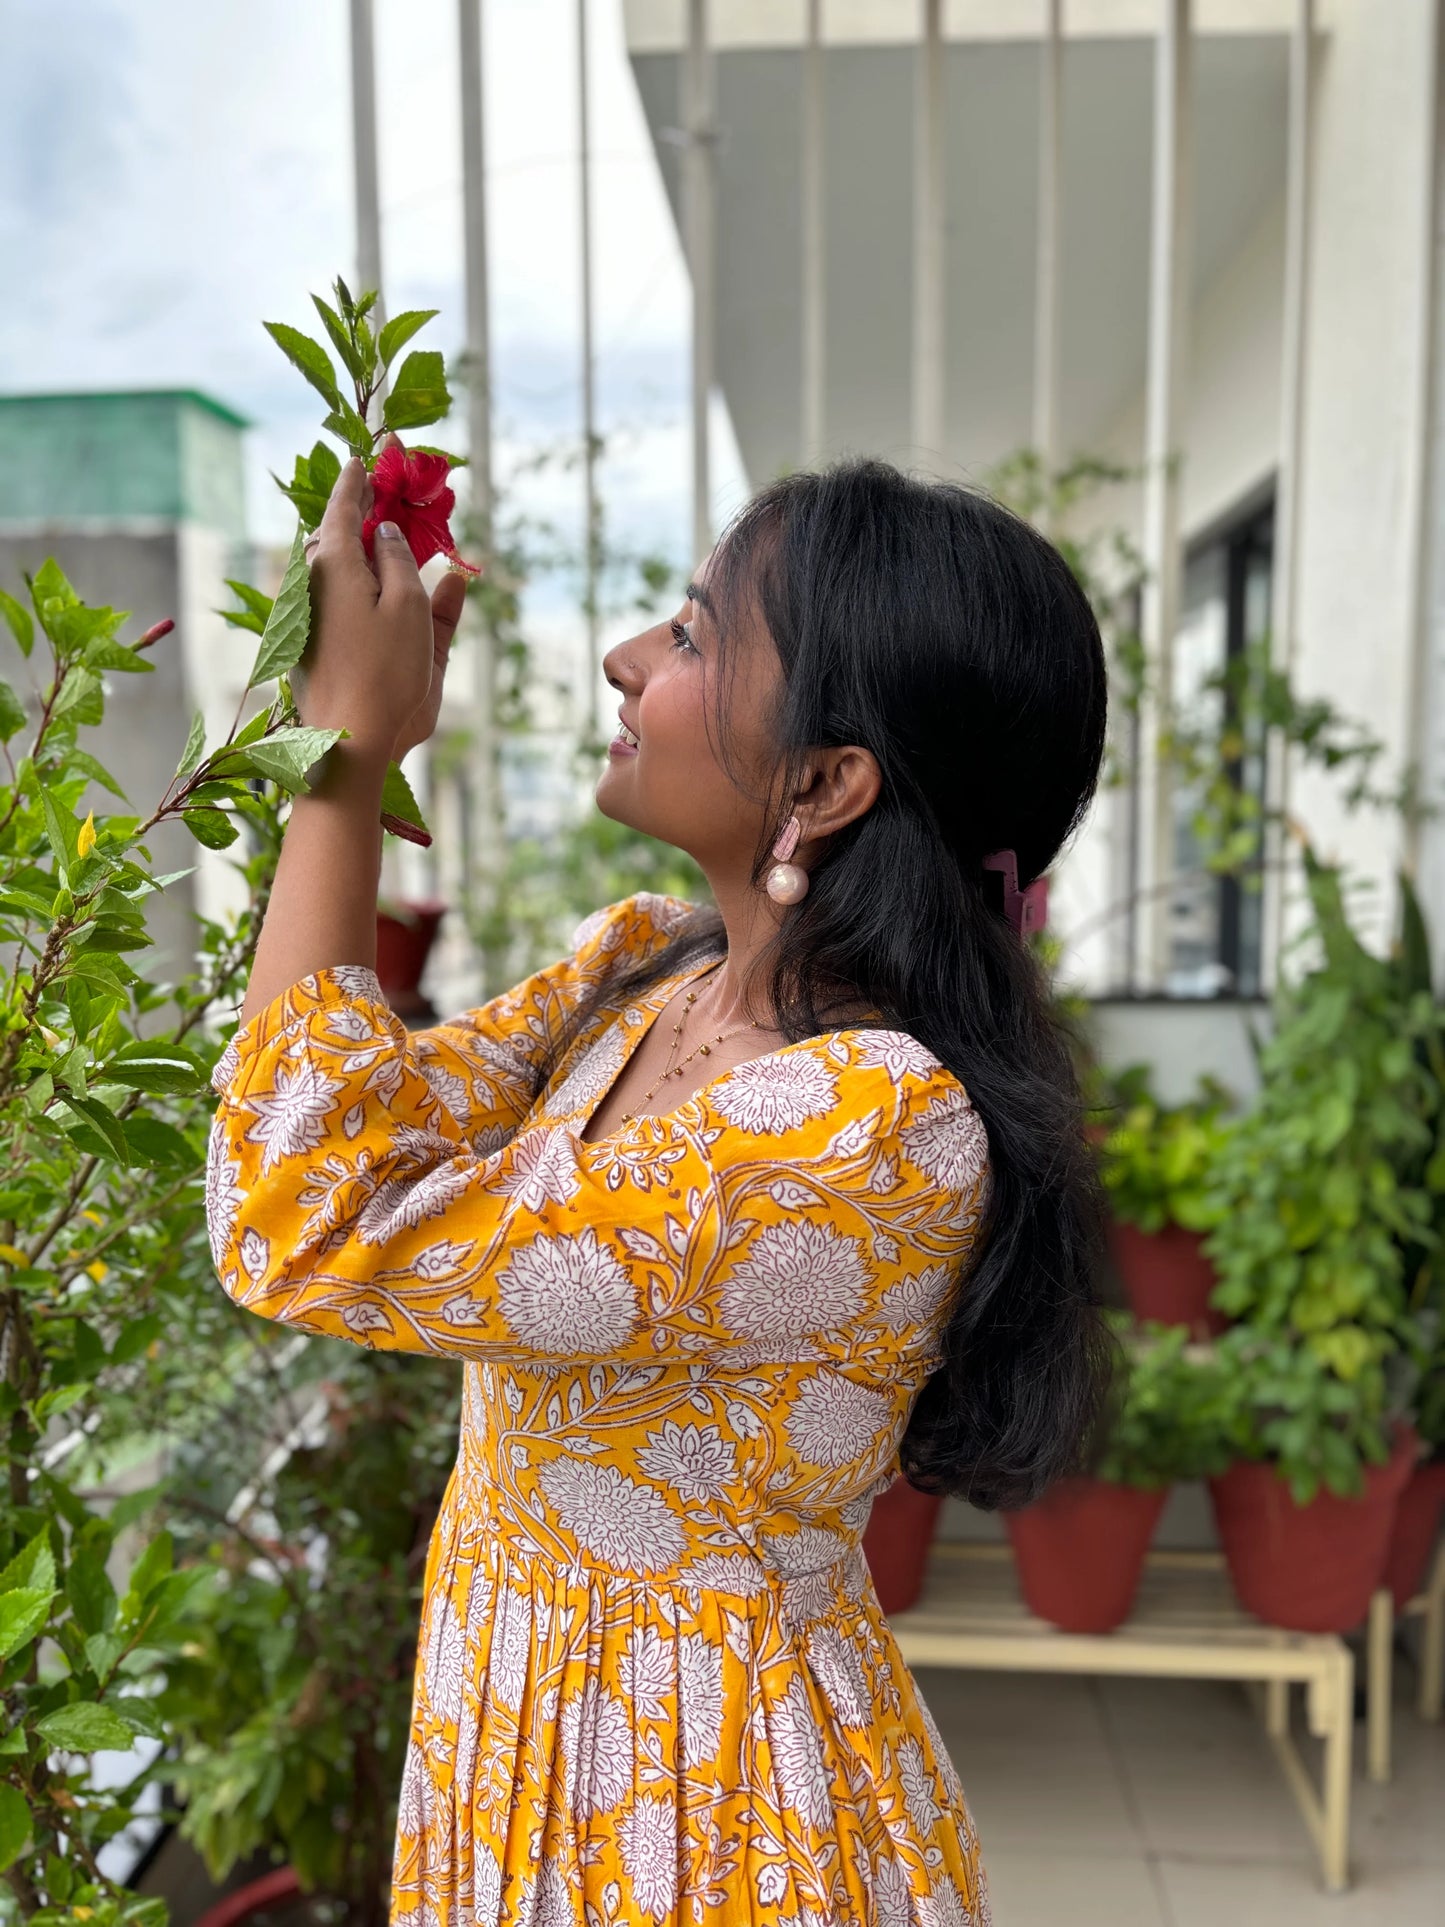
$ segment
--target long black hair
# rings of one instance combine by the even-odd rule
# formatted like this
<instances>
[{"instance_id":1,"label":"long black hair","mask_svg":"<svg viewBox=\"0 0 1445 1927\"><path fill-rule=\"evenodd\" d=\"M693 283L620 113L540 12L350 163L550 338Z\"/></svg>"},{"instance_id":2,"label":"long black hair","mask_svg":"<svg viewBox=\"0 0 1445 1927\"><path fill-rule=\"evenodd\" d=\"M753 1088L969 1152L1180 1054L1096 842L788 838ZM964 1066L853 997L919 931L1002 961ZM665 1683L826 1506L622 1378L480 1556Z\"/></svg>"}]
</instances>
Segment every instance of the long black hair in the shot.
<instances>
[{"instance_id":1,"label":"long black hair","mask_svg":"<svg viewBox=\"0 0 1445 1927\"><path fill-rule=\"evenodd\" d=\"M1108 1378L1108 1353L1094 1288L1102 1212L1068 1040L1055 1016L1042 967L1002 914L999 876L982 868L989 852L1013 849L1021 886L1044 872L1083 817L1095 790L1106 737L1106 660L1092 608L1061 555L1034 528L986 496L961 486L921 481L878 461L854 461L776 481L744 507L717 546L706 580L722 641L721 728L726 746L725 685L746 667L729 659L728 634L744 611L762 618L783 666L775 728L779 764L755 871L760 880L810 748L856 744L872 751L883 778L874 806L827 842L802 903L788 910L761 964L779 1030L792 1042L831 1028L841 1006L863 999L887 1026L911 1033L960 1079L987 1127L992 1170L988 1225L943 1337L945 1359L921 1392L900 1446L903 1470L914 1484L990 1507L1023 1505L1079 1463ZM722 945L720 919L711 911L694 918L665 952L607 989L608 1003Z\"/></svg>"}]
</instances>

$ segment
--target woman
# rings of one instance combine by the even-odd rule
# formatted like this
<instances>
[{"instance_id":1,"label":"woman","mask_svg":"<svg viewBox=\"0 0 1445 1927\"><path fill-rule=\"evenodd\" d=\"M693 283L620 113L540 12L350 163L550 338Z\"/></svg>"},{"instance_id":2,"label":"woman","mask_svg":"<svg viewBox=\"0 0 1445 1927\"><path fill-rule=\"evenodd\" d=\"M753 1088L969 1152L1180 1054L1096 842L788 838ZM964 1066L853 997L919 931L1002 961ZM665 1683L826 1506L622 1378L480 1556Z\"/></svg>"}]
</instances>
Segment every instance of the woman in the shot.
<instances>
[{"instance_id":1,"label":"woman","mask_svg":"<svg viewBox=\"0 0 1445 1927\"><path fill-rule=\"evenodd\" d=\"M571 956L485 1008L408 1040L372 976L380 785L388 758L430 734L461 590L449 576L429 603L404 541L383 526L370 568L360 538L369 485L354 462L340 477L315 546L305 719L351 732L292 815L237 1037L220 1065L210 1187L217 1270L238 1303L318 1333L466 1360L460 1455L432 1542L396 1851L392 1918L408 1922L904 1924L986 1920L979 1851L958 1778L881 1615L858 1546L872 1499L898 1472L987 1506L1024 1503L1072 1463L1095 1406L1100 1342L1089 1287L1097 1218L1071 1074L1009 886L988 863L1039 875L1081 818L1098 776L1105 721L1105 665L1091 610L1059 555L1030 528L983 498L867 463L790 477L760 494L707 559L678 614L608 652L605 669L623 701L596 800L606 814L690 852L706 874L717 910L642 895L589 918Z\"/></svg>"}]
</instances>

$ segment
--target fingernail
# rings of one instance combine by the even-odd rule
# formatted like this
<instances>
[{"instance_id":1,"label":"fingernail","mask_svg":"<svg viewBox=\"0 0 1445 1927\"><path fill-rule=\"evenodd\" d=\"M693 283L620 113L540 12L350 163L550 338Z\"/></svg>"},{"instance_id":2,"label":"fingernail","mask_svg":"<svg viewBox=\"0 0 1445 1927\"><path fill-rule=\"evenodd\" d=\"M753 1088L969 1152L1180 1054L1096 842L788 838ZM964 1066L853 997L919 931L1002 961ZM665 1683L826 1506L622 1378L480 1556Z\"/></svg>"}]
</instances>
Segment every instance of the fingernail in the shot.
<instances>
[{"instance_id":1,"label":"fingernail","mask_svg":"<svg viewBox=\"0 0 1445 1927\"><path fill-rule=\"evenodd\" d=\"M388 539L399 539L402 533L397 525L391 521L383 521L378 525L377 534Z\"/></svg>"}]
</instances>

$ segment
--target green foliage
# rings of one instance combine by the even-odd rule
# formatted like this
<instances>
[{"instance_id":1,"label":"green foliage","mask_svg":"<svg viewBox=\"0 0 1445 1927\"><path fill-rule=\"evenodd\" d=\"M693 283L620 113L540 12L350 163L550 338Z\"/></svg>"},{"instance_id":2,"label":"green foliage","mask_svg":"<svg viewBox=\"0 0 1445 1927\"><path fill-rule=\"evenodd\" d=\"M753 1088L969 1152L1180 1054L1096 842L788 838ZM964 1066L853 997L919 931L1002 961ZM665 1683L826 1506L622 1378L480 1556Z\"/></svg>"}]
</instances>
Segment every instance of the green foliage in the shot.
<instances>
[{"instance_id":1,"label":"green foliage","mask_svg":"<svg viewBox=\"0 0 1445 1927\"><path fill-rule=\"evenodd\" d=\"M1093 1465L1095 1476L1113 1483L1150 1490L1223 1472L1231 1458L1234 1401L1229 1373L1214 1350L1190 1344L1187 1328L1158 1325L1136 1326L1121 1314L1113 1318L1120 1364L1111 1405Z\"/></svg>"},{"instance_id":2,"label":"green foliage","mask_svg":"<svg viewBox=\"0 0 1445 1927\"><path fill-rule=\"evenodd\" d=\"M1203 1079L1196 1101L1171 1107L1161 1104L1149 1089L1149 1066L1133 1066L1113 1078L1109 1106L1114 1119L1099 1144L1100 1170L1115 1217L1153 1234L1172 1224L1196 1231L1209 1230L1217 1221L1217 1208L1211 1188L1215 1164L1230 1134L1224 1115L1230 1095L1212 1079Z\"/></svg>"},{"instance_id":3,"label":"green foliage","mask_svg":"<svg viewBox=\"0 0 1445 1927\"><path fill-rule=\"evenodd\" d=\"M1306 1504L1323 1488L1345 1497L1361 1491L1365 1466L1386 1461L1391 1410L1385 1375L1373 1361L1352 1377L1342 1376L1314 1346L1245 1322L1223 1334L1215 1351L1231 1389L1229 1436L1232 1458L1274 1464L1298 1504Z\"/></svg>"}]
</instances>

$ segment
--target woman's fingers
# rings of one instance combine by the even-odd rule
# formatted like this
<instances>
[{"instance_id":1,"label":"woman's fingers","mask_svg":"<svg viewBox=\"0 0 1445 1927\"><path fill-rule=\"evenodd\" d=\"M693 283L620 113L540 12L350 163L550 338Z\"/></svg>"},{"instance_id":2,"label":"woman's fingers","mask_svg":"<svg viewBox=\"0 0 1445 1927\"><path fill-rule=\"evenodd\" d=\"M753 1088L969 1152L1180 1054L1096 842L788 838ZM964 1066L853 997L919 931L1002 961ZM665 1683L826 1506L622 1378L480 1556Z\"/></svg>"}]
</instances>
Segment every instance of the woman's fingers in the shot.
<instances>
[{"instance_id":1,"label":"woman's fingers","mask_svg":"<svg viewBox=\"0 0 1445 1927\"><path fill-rule=\"evenodd\" d=\"M466 588L465 579L451 571L441 577L432 593L431 606L434 634L449 644L458 624L464 603Z\"/></svg>"},{"instance_id":2,"label":"woman's fingers","mask_svg":"<svg viewBox=\"0 0 1445 1927\"><path fill-rule=\"evenodd\" d=\"M342 468L332 491L317 532L322 547L329 549L344 546L354 541L359 547L364 513L363 494L369 487L369 479L360 458L353 457Z\"/></svg>"}]
</instances>

